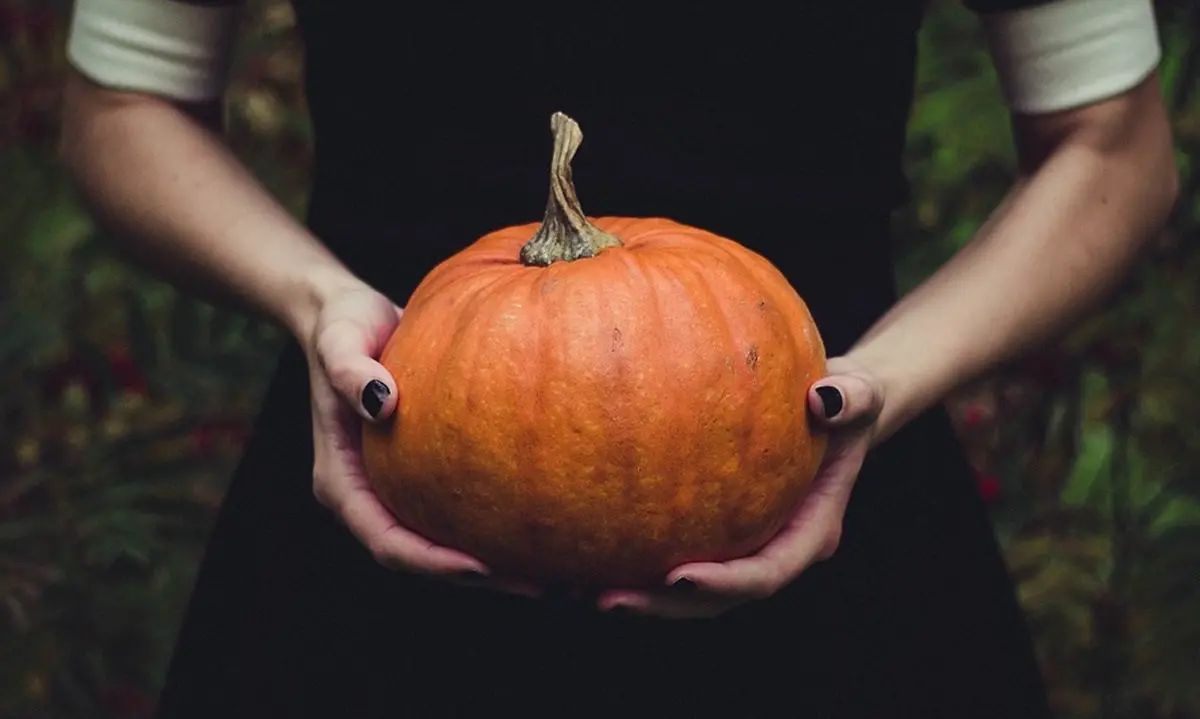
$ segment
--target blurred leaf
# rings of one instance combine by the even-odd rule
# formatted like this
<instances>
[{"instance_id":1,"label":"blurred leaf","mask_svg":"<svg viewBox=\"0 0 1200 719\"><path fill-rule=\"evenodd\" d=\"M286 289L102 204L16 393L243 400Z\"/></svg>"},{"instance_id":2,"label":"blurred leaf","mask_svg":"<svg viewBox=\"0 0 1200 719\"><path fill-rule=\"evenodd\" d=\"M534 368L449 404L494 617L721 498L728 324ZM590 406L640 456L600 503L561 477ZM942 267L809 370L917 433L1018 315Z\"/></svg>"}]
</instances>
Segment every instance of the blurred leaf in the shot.
<instances>
[{"instance_id":1,"label":"blurred leaf","mask_svg":"<svg viewBox=\"0 0 1200 719\"><path fill-rule=\"evenodd\" d=\"M283 337L275 327L182 294L127 265L78 202L53 153L55 101L63 67L61 27L71 1L17 2L16 7L58 12L59 24L40 47L25 34L0 49L0 393L0 525L0 717L107 717L106 696L153 696L210 522ZM1156 2L1164 18L1161 76L1171 107L1184 194L1159 252L1142 264L1119 295L1046 352L1038 368L1021 361L989 378L981 395L991 409L986 426L959 427L970 460L1000 479L1003 495L989 505L1035 635L1053 702L1063 718L1194 719L1200 716L1196 646L1200 646L1200 539L1200 242L1200 113L1197 28L1200 3ZM970 240L1015 176L1009 120L976 18L957 0L933 0L922 29L916 93L904 159L914 200L895 217L896 277L899 288L910 289ZM229 96L229 145L273 194L299 215L306 208L312 137L302 84L303 54L291 6L281 0L248 0ZM13 144L14 113L31 119Z\"/></svg>"}]
</instances>

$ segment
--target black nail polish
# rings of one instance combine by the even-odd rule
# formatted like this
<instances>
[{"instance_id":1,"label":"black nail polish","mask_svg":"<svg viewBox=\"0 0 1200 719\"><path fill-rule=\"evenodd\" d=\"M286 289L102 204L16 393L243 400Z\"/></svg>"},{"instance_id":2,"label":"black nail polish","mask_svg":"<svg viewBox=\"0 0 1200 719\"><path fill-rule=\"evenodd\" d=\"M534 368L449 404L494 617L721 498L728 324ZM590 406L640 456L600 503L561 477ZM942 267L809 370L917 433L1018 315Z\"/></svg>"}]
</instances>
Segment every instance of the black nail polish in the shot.
<instances>
[{"instance_id":1,"label":"black nail polish","mask_svg":"<svg viewBox=\"0 0 1200 719\"><path fill-rule=\"evenodd\" d=\"M685 577L677 580L671 584L672 589L678 592L685 593L690 593L695 592L698 588L695 582Z\"/></svg>"},{"instance_id":2,"label":"black nail polish","mask_svg":"<svg viewBox=\"0 0 1200 719\"><path fill-rule=\"evenodd\" d=\"M837 416L842 410L844 406L844 400L840 391L835 387L826 385L817 388L816 391L822 401L825 417L831 419Z\"/></svg>"},{"instance_id":3,"label":"black nail polish","mask_svg":"<svg viewBox=\"0 0 1200 719\"><path fill-rule=\"evenodd\" d=\"M361 399L363 406L372 417L376 417L382 408L384 402L390 394L390 390L385 384L378 380L373 379L367 384L363 390Z\"/></svg>"}]
</instances>

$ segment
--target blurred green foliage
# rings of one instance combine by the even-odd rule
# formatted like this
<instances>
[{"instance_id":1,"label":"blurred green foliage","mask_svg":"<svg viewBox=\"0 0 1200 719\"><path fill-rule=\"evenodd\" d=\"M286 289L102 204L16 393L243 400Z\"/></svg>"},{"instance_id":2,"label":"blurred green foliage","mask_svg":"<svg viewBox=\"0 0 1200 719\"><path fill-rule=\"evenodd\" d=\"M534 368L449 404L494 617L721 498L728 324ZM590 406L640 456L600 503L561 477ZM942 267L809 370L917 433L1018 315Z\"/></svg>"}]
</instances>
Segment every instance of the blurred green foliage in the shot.
<instances>
[{"instance_id":1,"label":"blurred green foliage","mask_svg":"<svg viewBox=\"0 0 1200 719\"><path fill-rule=\"evenodd\" d=\"M57 166L54 153L68 0L0 1L0 438L0 717L147 717L213 512L248 430L280 339L274 328L191 298L130 268L114 255ZM1200 227L1200 87L1200 9L1191 2L1159 2L1166 55L1161 72L1175 127L1185 186L1179 208L1156 254L1139 269L1111 304L1054 347L965 388L947 402L991 508L1036 633L1055 704L1063 717L1181 719L1200 716L1200 362L1200 255L1194 250ZM1008 121L974 19L952 0L932 2L921 40L922 57L907 159L915 200L896 218L899 283L910 288L969 239L1014 178ZM247 12L226 114L231 145L267 185L296 213L303 211L311 155L300 75L302 58L290 8L280 0L253 0Z\"/></svg>"}]
</instances>

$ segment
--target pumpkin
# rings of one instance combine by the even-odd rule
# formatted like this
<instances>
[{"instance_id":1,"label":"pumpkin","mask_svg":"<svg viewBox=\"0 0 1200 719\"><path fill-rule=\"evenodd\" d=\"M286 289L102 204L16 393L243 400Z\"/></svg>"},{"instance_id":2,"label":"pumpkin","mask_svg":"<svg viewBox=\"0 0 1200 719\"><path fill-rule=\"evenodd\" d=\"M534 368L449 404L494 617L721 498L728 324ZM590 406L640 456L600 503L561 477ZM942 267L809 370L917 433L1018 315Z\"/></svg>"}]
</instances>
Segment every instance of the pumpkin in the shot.
<instances>
[{"instance_id":1,"label":"pumpkin","mask_svg":"<svg viewBox=\"0 0 1200 719\"><path fill-rule=\"evenodd\" d=\"M551 121L554 140L549 200L542 221L489 232L437 266L419 283L380 358L398 384L398 409L392 420L363 429L363 456L373 488L400 523L433 541L477 556L496 573L564 587L641 587L661 584L667 571L687 561L721 561L752 554L781 529L813 482L827 444L807 414L807 390L825 371L825 349L803 299L769 261L734 241L666 218L585 217L573 185L570 163L583 138L577 123L558 112Z\"/></svg>"}]
</instances>

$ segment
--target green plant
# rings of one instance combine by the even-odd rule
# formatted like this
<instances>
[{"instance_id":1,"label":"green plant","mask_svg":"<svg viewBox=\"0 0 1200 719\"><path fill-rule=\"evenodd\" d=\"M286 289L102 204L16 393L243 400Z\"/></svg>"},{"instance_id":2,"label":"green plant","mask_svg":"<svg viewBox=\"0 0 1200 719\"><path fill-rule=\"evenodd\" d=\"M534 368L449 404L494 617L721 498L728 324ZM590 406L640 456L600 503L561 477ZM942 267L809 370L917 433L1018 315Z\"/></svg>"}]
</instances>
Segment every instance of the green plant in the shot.
<instances>
[{"instance_id":1,"label":"green plant","mask_svg":"<svg viewBox=\"0 0 1200 719\"><path fill-rule=\"evenodd\" d=\"M1200 343L1192 329L1200 322L1200 260L1194 248L1200 225L1200 177L1191 161L1200 149L1200 100L1197 95L1200 46L1187 29L1200 23L1200 8L1189 3L1160 3L1165 53L1162 76L1176 131L1184 185L1179 208L1156 253L1105 308L1056 345L964 392L951 403L970 456L997 485L994 517L1039 644L1055 704L1063 716L1148 719L1200 715L1200 696L1193 679L1200 671L1200 572L1200 466L1200 435L1195 430ZM980 50L966 48L925 66L922 82L942 89L918 103L911 145L919 184L917 209L900 219L909 282L919 279L929 257L946 257L969 238L1013 175L1002 116L982 112L971 116L987 129L944 134L946 126L958 128L968 99L996 89L989 71L963 75L951 68L981 68ZM935 16L926 41L935 42L941 32L962 32L953 10Z\"/></svg>"},{"instance_id":2,"label":"green plant","mask_svg":"<svg viewBox=\"0 0 1200 719\"><path fill-rule=\"evenodd\" d=\"M148 713L212 513L247 430L280 338L274 330L235 313L188 298L130 268L112 253L53 159L67 0L0 0L0 399L0 673L0 717L144 716ZM960 392L948 403L987 498L1036 633L1052 695L1062 716L1151 719L1200 717L1196 646L1200 646L1200 429L1200 258L1200 170L1200 44L1192 37L1200 22L1196 2L1158 2L1166 51L1163 69L1184 180L1179 209L1159 249L1108 307L1063 341ZM1013 176L1006 115L997 100L995 79L971 19L957 0L935 0L921 36L922 58L907 159L915 200L896 220L899 283L908 288L969 239ZM281 0L254 0L248 8L227 110L231 146L291 209L303 213L309 173L309 134L300 81L300 55L289 6Z\"/></svg>"}]
</instances>

